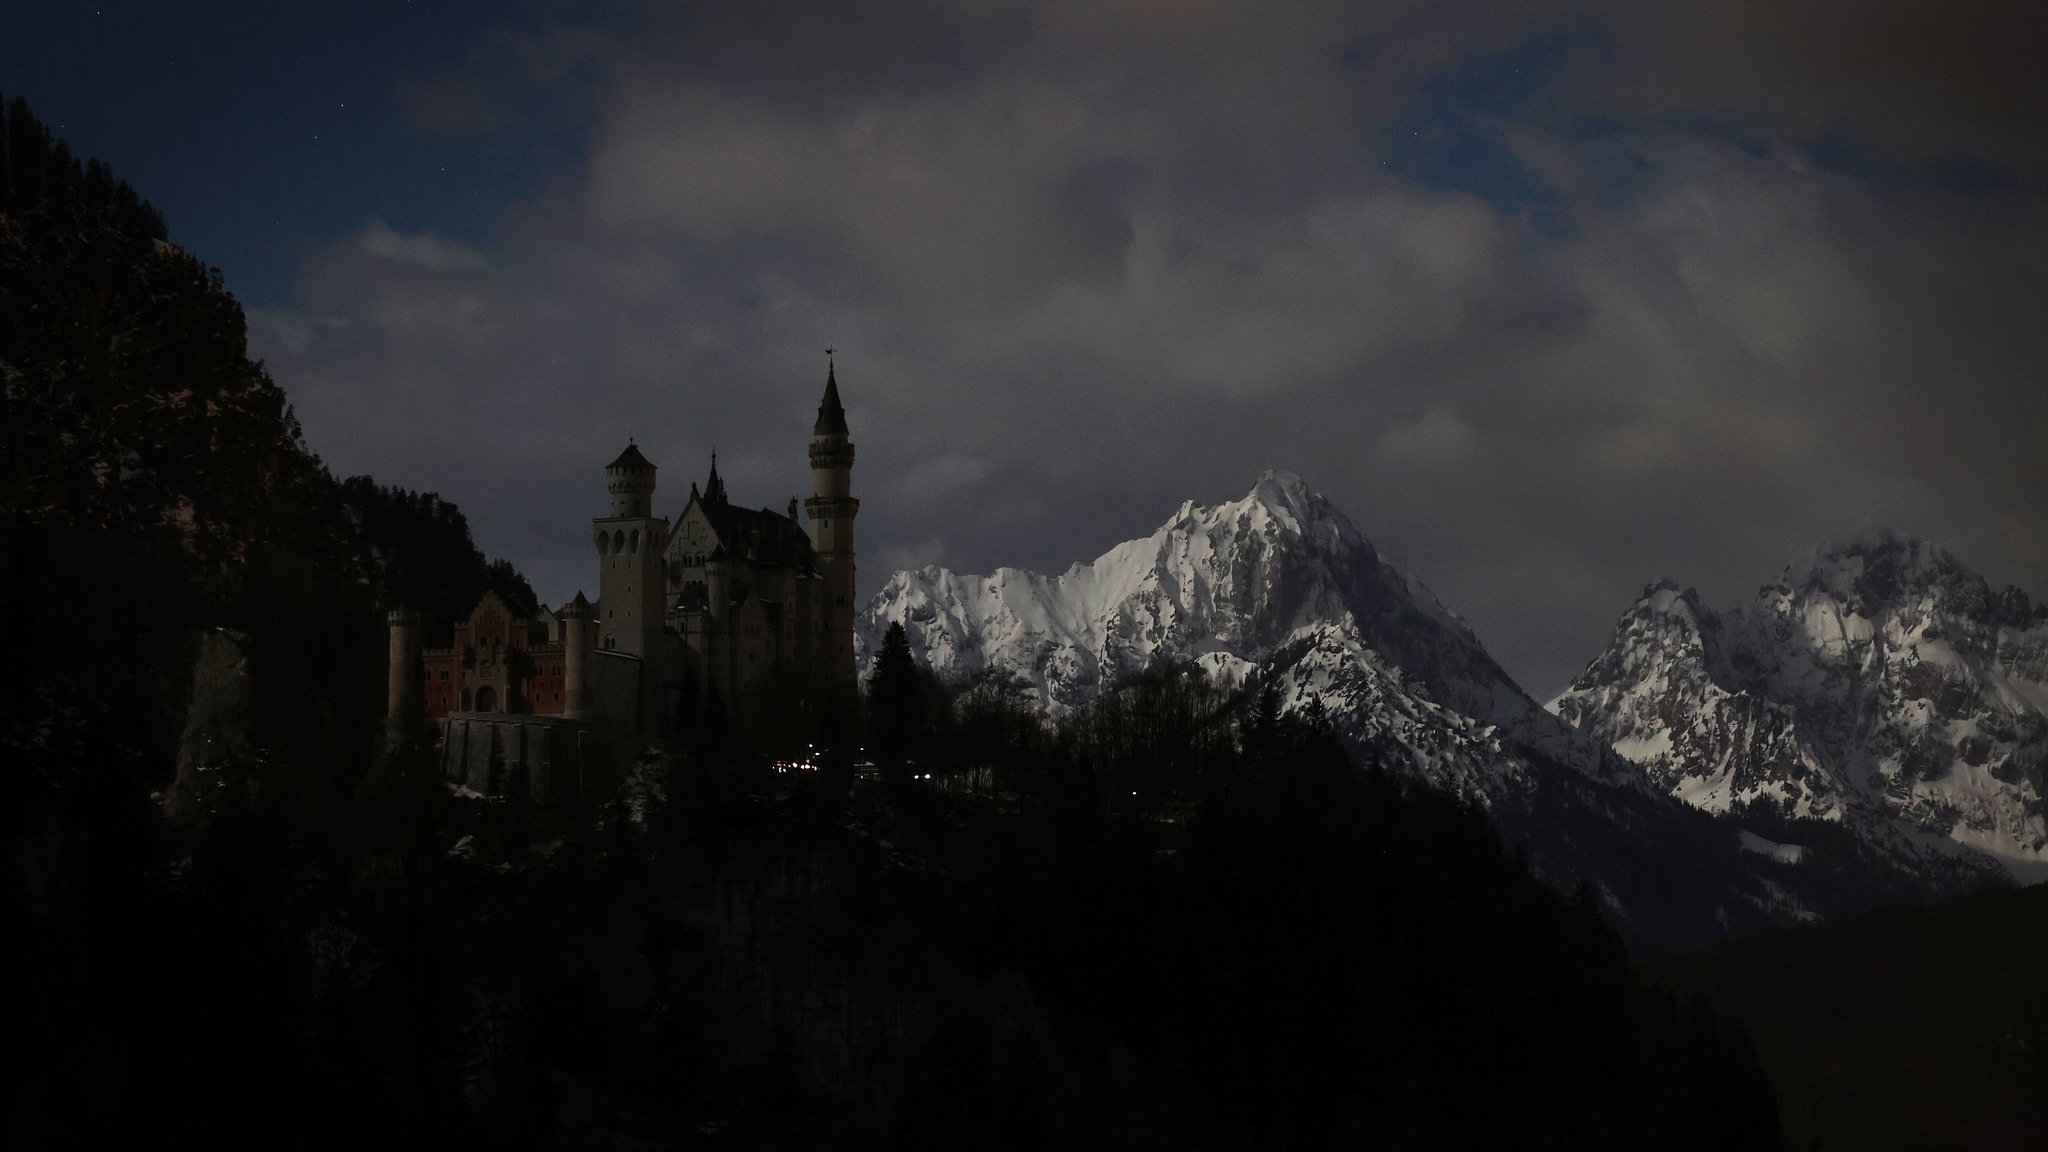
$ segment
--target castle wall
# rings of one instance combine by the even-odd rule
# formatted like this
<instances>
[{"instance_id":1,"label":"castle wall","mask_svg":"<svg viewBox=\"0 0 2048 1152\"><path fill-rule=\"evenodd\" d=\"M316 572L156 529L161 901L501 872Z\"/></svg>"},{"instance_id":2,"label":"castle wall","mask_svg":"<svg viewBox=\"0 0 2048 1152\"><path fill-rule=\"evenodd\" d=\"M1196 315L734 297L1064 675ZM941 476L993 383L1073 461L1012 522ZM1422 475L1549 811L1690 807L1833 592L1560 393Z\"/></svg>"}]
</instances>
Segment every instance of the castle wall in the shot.
<instances>
[{"instance_id":1,"label":"castle wall","mask_svg":"<svg viewBox=\"0 0 2048 1152\"><path fill-rule=\"evenodd\" d=\"M441 768L445 779L486 796L523 796L534 804L552 807L582 807L604 802L616 791L642 739L633 731L548 717L458 711L442 720Z\"/></svg>"},{"instance_id":2,"label":"castle wall","mask_svg":"<svg viewBox=\"0 0 2048 1152\"><path fill-rule=\"evenodd\" d=\"M643 729L643 687L647 665L642 659L615 651L600 649L591 655L588 668L589 694L586 711L595 721L634 730Z\"/></svg>"}]
</instances>

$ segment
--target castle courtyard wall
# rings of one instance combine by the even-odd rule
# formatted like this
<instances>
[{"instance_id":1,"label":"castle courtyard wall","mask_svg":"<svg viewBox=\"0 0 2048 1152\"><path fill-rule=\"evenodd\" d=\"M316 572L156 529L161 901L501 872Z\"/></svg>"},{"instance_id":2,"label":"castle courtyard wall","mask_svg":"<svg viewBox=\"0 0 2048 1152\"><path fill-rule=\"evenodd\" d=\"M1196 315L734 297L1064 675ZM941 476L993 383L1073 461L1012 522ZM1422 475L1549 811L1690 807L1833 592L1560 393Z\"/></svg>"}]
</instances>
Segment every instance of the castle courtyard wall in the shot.
<instances>
[{"instance_id":1,"label":"castle courtyard wall","mask_svg":"<svg viewBox=\"0 0 2048 1152\"><path fill-rule=\"evenodd\" d=\"M632 729L567 720L560 717L498 713L456 712L441 720L441 767L445 780L490 797L522 795L534 804L553 807L581 807L603 803L615 793L644 740Z\"/></svg>"}]
</instances>

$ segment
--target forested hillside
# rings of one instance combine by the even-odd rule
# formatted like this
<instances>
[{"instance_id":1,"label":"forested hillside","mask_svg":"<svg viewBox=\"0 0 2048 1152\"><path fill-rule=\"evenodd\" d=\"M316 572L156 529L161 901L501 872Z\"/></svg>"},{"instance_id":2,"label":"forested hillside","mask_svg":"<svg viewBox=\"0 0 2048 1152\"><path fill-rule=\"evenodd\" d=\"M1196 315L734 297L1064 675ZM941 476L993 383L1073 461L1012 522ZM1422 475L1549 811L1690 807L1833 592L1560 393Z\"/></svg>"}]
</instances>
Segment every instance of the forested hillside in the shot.
<instances>
[{"instance_id":1,"label":"forested hillside","mask_svg":"<svg viewBox=\"0 0 2048 1152\"><path fill-rule=\"evenodd\" d=\"M96 1081L98 1093L132 1092L151 1005L186 994L174 988L180 908L172 893L194 850L224 824L311 844L348 838L382 724L382 609L394 600L388 567L412 584L472 596L488 582L523 591L518 574L486 567L457 512L379 541L382 520L349 515L367 502L439 504L410 493L338 484L304 444L284 393L247 351L245 317L216 270L168 242L163 217L101 162L80 160L18 100L0 102L0 641L9 656L0 663L0 824L8 843L4 922L29 970L9 1031L40 1063L10 1082L10 1102L30 1111Z\"/></svg>"},{"instance_id":2,"label":"forested hillside","mask_svg":"<svg viewBox=\"0 0 2048 1152\"><path fill-rule=\"evenodd\" d=\"M2013 891L1992 891L1931 906L1887 908L1826 923L1729 942L1650 966L1660 982L1746 1021L1779 1092L1789 1147L1864 1152L1953 1148L2018 1150L2039 1148L2048 1129L2048 983L2042 977L2042 958L2048 956L2048 885Z\"/></svg>"}]
</instances>

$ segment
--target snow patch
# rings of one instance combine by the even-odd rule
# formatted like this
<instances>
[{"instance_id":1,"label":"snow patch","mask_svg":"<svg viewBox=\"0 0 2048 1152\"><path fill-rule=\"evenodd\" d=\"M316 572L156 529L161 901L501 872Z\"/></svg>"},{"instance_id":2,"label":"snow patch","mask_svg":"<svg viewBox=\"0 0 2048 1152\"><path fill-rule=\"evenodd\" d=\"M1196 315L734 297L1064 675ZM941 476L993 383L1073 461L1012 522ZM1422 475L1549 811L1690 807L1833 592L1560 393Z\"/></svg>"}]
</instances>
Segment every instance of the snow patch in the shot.
<instances>
[{"instance_id":1,"label":"snow patch","mask_svg":"<svg viewBox=\"0 0 2048 1152\"><path fill-rule=\"evenodd\" d=\"M1739 833L1740 846L1744 851L1765 856L1784 864L1793 865L1800 864L1807 850L1802 846L1778 844L1742 829Z\"/></svg>"}]
</instances>

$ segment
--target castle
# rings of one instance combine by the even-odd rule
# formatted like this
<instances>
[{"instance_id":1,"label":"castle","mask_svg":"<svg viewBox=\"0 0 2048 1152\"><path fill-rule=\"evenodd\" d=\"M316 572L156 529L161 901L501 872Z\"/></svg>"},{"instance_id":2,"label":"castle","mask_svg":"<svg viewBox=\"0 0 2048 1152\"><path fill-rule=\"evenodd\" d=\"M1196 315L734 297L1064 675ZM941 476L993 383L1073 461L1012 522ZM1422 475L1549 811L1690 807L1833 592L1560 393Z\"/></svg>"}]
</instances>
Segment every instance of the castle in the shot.
<instances>
[{"instance_id":1,"label":"castle","mask_svg":"<svg viewBox=\"0 0 2048 1152\"><path fill-rule=\"evenodd\" d=\"M695 485L675 521L653 514L657 470L631 442L605 469L609 511L591 522L599 575L596 601L579 594L560 609L521 619L494 593L454 626L451 646L421 650L418 617L392 612L388 708L394 726L421 713L439 723L448 774L488 794L514 789L519 775L535 800L567 799L567 792L588 793L627 755L649 742L674 736L681 716L720 711L773 684L805 701L849 700L854 692L855 522L860 502L850 494L854 452L834 368L830 367L808 449L813 495L802 502L809 530L798 520L798 500L790 499L786 514L732 504L714 458L703 488Z\"/></svg>"}]
</instances>

